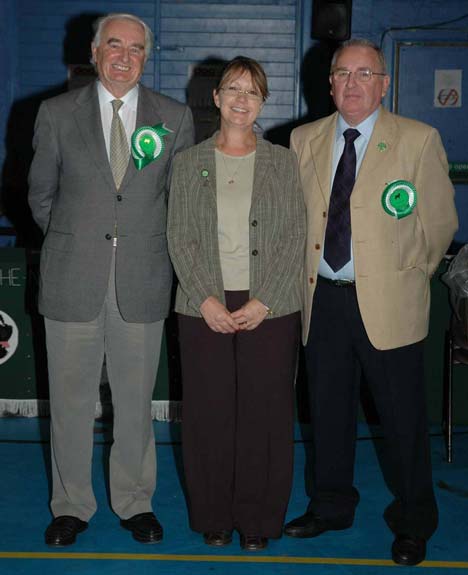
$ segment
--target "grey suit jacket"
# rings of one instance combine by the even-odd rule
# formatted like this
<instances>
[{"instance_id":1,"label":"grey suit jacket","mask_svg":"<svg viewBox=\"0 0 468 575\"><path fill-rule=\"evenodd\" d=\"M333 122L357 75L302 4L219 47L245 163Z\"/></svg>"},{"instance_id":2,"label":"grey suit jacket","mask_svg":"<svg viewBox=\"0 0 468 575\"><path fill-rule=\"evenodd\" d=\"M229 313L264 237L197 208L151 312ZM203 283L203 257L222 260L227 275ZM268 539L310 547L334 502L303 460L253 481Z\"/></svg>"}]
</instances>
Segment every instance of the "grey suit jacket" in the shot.
<instances>
[{"instance_id":1,"label":"grey suit jacket","mask_svg":"<svg viewBox=\"0 0 468 575\"><path fill-rule=\"evenodd\" d=\"M47 318L63 321L90 321L98 315L106 295L112 252L112 235L117 221L118 243L116 254L116 288L120 310L124 319L131 322L151 322L163 319L168 314L172 276L166 241L167 186L174 154L193 143L193 124L190 110L184 105L141 86L139 92L136 127L164 123L172 132L163 138L166 146L163 155L138 172L131 158L120 190L116 190L107 155L102 127L97 89L94 83L87 87L58 96L42 103L37 117L33 145L35 152L29 176L30 187L29 200L34 218L45 234L41 258L39 309Z\"/></svg>"},{"instance_id":2,"label":"grey suit jacket","mask_svg":"<svg viewBox=\"0 0 468 575\"><path fill-rule=\"evenodd\" d=\"M299 181L296 158L288 149L273 145L259 137L257 141L252 198L250 212L250 297L255 297L271 308L273 317L289 314L301 309L301 278L305 240L305 208ZM179 282L176 300L176 312L192 316L200 316L199 307L207 297L214 296L225 303L218 243L215 148L215 136L179 154L174 161L174 172L169 200L168 233L169 251Z\"/></svg>"}]
</instances>

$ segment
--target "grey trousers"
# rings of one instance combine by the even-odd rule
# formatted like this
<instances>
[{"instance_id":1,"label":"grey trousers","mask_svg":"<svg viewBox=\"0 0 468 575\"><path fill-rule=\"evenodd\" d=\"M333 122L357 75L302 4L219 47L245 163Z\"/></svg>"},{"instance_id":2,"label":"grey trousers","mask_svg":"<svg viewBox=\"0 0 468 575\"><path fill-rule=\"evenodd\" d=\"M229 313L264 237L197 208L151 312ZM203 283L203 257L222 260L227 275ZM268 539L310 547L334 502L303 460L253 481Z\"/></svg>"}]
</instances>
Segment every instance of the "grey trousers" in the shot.
<instances>
[{"instance_id":1,"label":"grey trousers","mask_svg":"<svg viewBox=\"0 0 468 575\"><path fill-rule=\"evenodd\" d=\"M108 290L104 304L97 318L89 322L62 322L45 318L49 376L51 425L51 454L53 486L51 504L52 515L73 515L87 522L96 511L97 505L92 486L91 475L94 417L104 355L111 389L114 414L113 441L110 458L110 491L112 508L120 518L126 519L136 514L151 511L151 501L156 485L156 455L151 413L151 402L157 372L164 321L149 323L130 323L123 321L118 308L115 289L115 265L112 261Z\"/></svg>"}]
</instances>

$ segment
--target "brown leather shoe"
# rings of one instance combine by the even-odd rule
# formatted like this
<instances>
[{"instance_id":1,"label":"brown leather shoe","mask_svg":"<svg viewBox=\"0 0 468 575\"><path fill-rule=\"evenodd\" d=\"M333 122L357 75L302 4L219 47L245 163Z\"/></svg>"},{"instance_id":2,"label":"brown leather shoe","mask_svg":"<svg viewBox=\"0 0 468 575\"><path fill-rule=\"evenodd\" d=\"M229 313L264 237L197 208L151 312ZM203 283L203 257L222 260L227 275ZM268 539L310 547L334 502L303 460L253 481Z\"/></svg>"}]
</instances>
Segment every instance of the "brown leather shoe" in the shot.
<instances>
[{"instance_id":1,"label":"brown leather shoe","mask_svg":"<svg viewBox=\"0 0 468 575\"><path fill-rule=\"evenodd\" d=\"M204 532L204 541L207 545L219 547L227 545L232 542L232 531L226 530L220 530L216 531Z\"/></svg>"},{"instance_id":2,"label":"brown leather shoe","mask_svg":"<svg viewBox=\"0 0 468 575\"><path fill-rule=\"evenodd\" d=\"M76 517L64 515L54 518L45 531L45 543L50 546L55 547L63 547L75 543L77 535L87 529L88 523L83 521Z\"/></svg>"},{"instance_id":3,"label":"brown leather shoe","mask_svg":"<svg viewBox=\"0 0 468 575\"><path fill-rule=\"evenodd\" d=\"M248 535L240 534L240 545L242 549L249 551L257 551L262 550L267 548L268 544L268 538L256 535Z\"/></svg>"},{"instance_id":4,"label":"brown leather shoe","mask_svg":"<svg viewBox=\"0 0 468 575\"><path fill-rule=\"evenodd\" d=\"M137 514L126 520L121 519L120 523L122 527L132 532L133 538L138 541L144 543L156 543L162 540L163 536L163 529L153 512L147 512L145 513Z\"/></svg>"}]
</instances>

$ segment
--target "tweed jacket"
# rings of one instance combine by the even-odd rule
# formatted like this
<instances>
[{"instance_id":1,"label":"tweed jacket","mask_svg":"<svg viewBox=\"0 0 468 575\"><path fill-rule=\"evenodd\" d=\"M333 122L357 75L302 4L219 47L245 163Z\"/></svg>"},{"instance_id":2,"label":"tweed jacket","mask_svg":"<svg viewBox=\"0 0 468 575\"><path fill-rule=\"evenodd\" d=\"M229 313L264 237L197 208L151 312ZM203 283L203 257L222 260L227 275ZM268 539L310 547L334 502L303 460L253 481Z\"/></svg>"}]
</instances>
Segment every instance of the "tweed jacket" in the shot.
<instances>
[{"instance_id":1,"label":"tweed jacket","mask_svg":"<svg viewBox=\"0 0 468 575\"><path fill-rule=\"evenodd\" d=\"M124 319L130 322L154 322L165 318L169 309L172 278L172 271L167 250L166 225L168 182L173 155L178 151L193 144L193 126L191 113L188 107L140 85L137 109L136 128L164 123L171 131L164 139L165 147L163 154L141 170L137 170L131 158L123 181L118 191L115 186L105 145L96 83L42 102L37 118L33 143L35 152L30 172L29 200L34 218L46 235L41 254L39 309L48 318L61 321L90 321L98 315L107 291L115 223L117 224L118 244L116 250L116 288L119 308Z\"/></svg>"},{"instance_id":2,"label":"tweed jacket","mask_svg":"<svg viewBox=\"0 0 468 575\"><path fill-rule=\"evenodd\" d=\"M430 304L430 279L449 245L457 228L457 217L454 204L454 191L448 175L447 159L438 132L428 125L392 114L381 107L377 121L350 198L351 224L356 286L359 308L368 337L375 348L383 350L405 346L421 340L427 336ZM310 324L312 305L326 228L331 186L331 166L337 117L337 113L328 117L295 129L291 137L291 145L297 155L307 210L308 228L304 273L303 344L307 342ZM390 216L382 207L382 195L387 184L396 180L406 180L416 187L417 204L410 214L400 219Z\"/></svg>"},{"instance_id":3,"label":"tweed jacket","mask_svg":"<svg viewBox=\"0 0 468 575\"><path fill-rule=\"evenodd\" d=\"M271 309L273 318L301 310L301 280L305 237L305 208L299 182L296 159L288 149L270 143L257 136L253 189L249 219L250 277L250 297L258 299ZM174 162L174 170L169 201L168 228L167 232L169 251L179 282L176 298L176 312L192 316L200 316L199 307L207 297L214 296L225 303L218 239L215 144L215 136L178 154Z\"/></svg>"}]
</instances>

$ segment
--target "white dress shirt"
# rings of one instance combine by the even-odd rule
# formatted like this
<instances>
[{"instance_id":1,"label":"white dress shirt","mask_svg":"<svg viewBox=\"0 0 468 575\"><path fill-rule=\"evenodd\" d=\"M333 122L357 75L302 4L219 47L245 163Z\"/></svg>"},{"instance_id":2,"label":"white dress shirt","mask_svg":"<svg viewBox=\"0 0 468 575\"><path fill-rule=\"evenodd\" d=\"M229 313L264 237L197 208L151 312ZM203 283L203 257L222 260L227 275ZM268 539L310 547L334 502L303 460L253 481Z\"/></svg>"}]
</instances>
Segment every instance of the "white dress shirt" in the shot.
<instances>
[{"instance_id":1,"label":"white dress shirt","mask_svg":"<svg viewBox=\"0 0 468 575\"><path fill-rule=\"evenodd\" d=\"M124 103L118 111L124 126L129 146L129 151L131 148L131 136L135 130L139 89L137 84L122 97L118 99ZM107 153L110 160L110 133L113 114L113 108L111 102L117 98L110 93L99 80L97 86L103 132Z\"/></svg>"}]
</instances>

